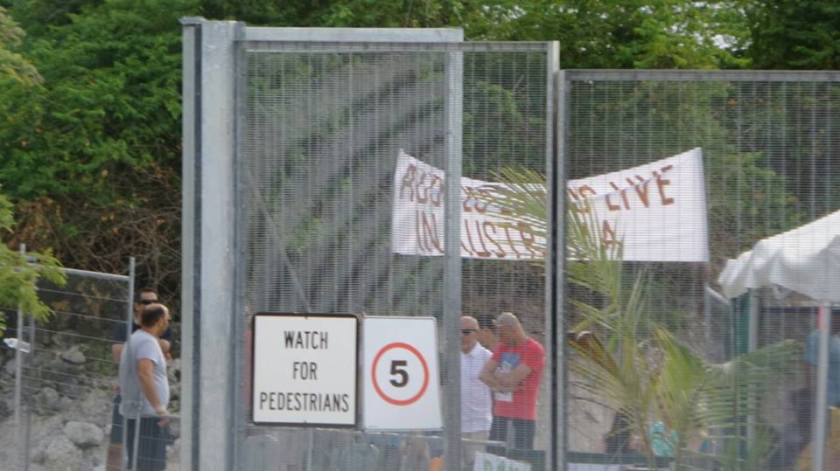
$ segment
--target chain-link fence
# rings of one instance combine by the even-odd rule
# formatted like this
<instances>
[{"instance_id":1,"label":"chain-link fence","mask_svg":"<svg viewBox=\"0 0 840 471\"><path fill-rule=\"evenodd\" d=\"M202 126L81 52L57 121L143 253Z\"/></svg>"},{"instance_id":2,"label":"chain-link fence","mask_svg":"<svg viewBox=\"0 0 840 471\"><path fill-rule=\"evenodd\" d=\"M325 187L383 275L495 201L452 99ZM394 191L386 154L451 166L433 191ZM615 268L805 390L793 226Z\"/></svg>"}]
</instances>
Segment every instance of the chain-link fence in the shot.
<instances>
[{"instance_id":1,"label":"chain-link fence","mask_svg":"<svg viewBox=\"0 0 840 471\"><path fill-rule=\"evenodd\" d=\"M46 322L37 322L25 313L8 313L4 343L11 348L4 356L8 359L4 373L2 391L11 394L13 416L0 425L4 430L4 440L8 440L3 461L10 469L33 470L74 469L125 469L133 450L139 450L141 470L146 458L169 461L168 469L177 469L178 453L173 446L179 429L177 416L171 417L167 435L150 434L148 430L126 427L126 418L117 413L119 398L117 373L122 346L131 331L133 302L133 272L129 276L62 268L67 282L61 286L42 281L38 285L39 299L53 311ZM179 365L169 369L172 383L176 385ZM177 386L173 390L176 403L170 410L177 410ZM124 447L124 443L141 445Z\"/></svg>"},{"instance_id":2,"label":"chain-link fence","mask_svg":"<svg viewBox=\"0 0 840 471\"><path fill-rule=\"evenodd\" d=\"M720 277L727 264L761 240L815 221L838 210L832 196L838 147L838 73L558 70L554 44L510 44L398 42L408 31L381 32L380 42L352 42L353 32L277 30L190 19L185 34L186 188L185 256L188 332L195 377L190 382L190 463L222 462L235 469L459 469L462 449L488 465L584 469L588 466L718 469L829 469L829 451L833 337L812 332L828 332L830 297L792 295L786 290ZM436 319L441 392L442 427L373 427L361 418L347 428L253 421L254 318L260 313L337 314ZM484 435L466 432L467 414L484 384L492 388L490 422ZM473 337L496 352L472 372L462 351ZM392 385L407 377L401 365L391 363ZM209 335L237 338L232 346L212 344ZM372 375L361 370L356 378L363 383ZM813 245L801 238L793 248Z\"/></svg>"},{"instance_id":3,"label":"chain-link fence","mask_svg":"<svg viewBox=\"0 0 840 471\"><path fill-rule=\"evenodd\" d=\"M47 322L39 323L23 313L10 323L6 335L7 340L16 339L16 357L12 360L16 365L14 404L17 436L16 456L10 461L18 464L18 469L50 469L57 466L93 467L105 461L111 424L111 408L118 365L112 355L113 335L119 329L125 330L126 318L130 308L130 277L124 276L65 269L66 283L63 287L41 282L38 287L39 298L54 312Z\"/></svg>"},{"instance_id":4,"label":"chain-link fence","mask_svg":"<svg viewBox=\"0 0 840 471\"><path fill-rule=\"evenodd\" d=\"M635 256L637 247L625 246L624 263L615 267L622 288L610 291L608 287L582 288L572 262L565 323L571 328L593 318L586 308L601 309L603 325L589 325L619 365L633 368L629 376L603 366L589 376L573 365L598 363L597 351L578 343L570 360L569 442L571 451L617 455L639 453L705 469L808 469L817 438L815 425L816 350L808 335L816 328L816 306L825 299L810 299L776 287L731 300L725 299L718 277L727 261L752 248L760 240L816 220L839 209L833 190L838 178L840 87L836 74L810 73L631 71L566 71L567 136L565 153L569 180L659 163L696 148L701 156L706 212L691 218L692 209L682 197L678 162L671 172L616 179L607 211L626 214L617 224L631 225L634 216L651 229L645 245L663 254L676 245L683 255L698 247L684 244L688 236L678 234L674 225L683 224L692 232L708 234L708 260L678 261ZM680 213L666 218L644 218L658 204L680 207ZM788 243L804 259L811 237ZM620 322L629 317L638 322L630 328ZM613 307L621 316L613 317L603 311ZM601 232L607 240L618 229Z\"/></svg>"},{"instance_id":5,"label":"chain-link fence","mask_svg":"<svg viewBox=\"0 0 840 471\"><path fill-rule=\"evenodd\" d=\"M545 162L550 149L549 78L549 49L547 44L442 45L253 43L245 45L245 116L241 146L244 180L246 295L243 325L251 326L251 316L257 312L340 313L387 316L432 316L437 320L442 376L431 380L442 385L445 425L465 406L449 394L458 376L451 371L452 357L457 368L461 347L460 313L480 319L487 348L494 348L486 333L500 312L513 311L537 344L545 343L544 241L526 247L509 240L535 236L525 227L507 227L482 216L488 203L479 196L482 186L500 181L503 169L526 169L534 173L545 197ZM280 469L427 469L442 461L447 444L446 428L423 432L408 424L394 431L375 432L375 424L359 424L358 431L292 429L244 424L244 469L260 469L264 463L280 463ZM534 371L531 402L540 394L538 421L536 404L518 403L523 421L532 424L532 444L507 443L504 436L488 437L491 423L490 390L476 378L480 372L460 370L462 392L484 403L480 425L461 424L472 433L464 444L472 450L465 464L493 438L500 456L509 448L537 448L540 452L518 454L542 466L548 441L549 407L542 371ZM459 273L448 273L445 245L444 176L453 152L462 160L461 253L455 255ZM458 277L460 302L445 301L449 276ZM476 344L478 323L465 334ZM248 364L241 372L243 385L250 381ZM541 370L546 359L543 352L535 361Z\"/></svg>"}]
</instances>

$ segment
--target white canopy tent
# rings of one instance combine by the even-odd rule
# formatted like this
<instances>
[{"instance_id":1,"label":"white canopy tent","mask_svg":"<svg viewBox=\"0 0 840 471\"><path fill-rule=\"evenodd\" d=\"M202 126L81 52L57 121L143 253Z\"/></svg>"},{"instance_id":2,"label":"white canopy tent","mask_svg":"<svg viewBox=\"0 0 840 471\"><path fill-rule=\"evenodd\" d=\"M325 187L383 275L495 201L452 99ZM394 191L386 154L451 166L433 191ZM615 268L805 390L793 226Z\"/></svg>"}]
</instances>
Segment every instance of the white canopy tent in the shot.
<instances>
[{"instance_id":1,"label":"white canopy tent","mask_svg":"<svg viewBox=\"0 0 840 471\"><path fill-rule=\"evenodd\" d=\"M736 259L727 261L725 268L718 278L724 294L731 299L746 293L750 289L776 285L798 292L820 302L840 302L840 210L798 228L761 240L751 250L743 253Z\"/></svg>"},{"instance_id":2,"label":"white canopy tent","mask_svg":"<svg viewBox=\"0 0 840 471\"><path fill-rule=\"evenodd\" d=\"M823 469L827 418L827 398L828 354L831 316L829 315L831 303L840 302L840 210L800 227L762 240L756 243L752 250L743 253L733 260L729 260L718 279L724 294L731 299L762 287L781 287L807 296L820 303L822 316L817 369L816 418L814 432L814 457L812 464L815 471Z\"/></svg>"}]
</instances>

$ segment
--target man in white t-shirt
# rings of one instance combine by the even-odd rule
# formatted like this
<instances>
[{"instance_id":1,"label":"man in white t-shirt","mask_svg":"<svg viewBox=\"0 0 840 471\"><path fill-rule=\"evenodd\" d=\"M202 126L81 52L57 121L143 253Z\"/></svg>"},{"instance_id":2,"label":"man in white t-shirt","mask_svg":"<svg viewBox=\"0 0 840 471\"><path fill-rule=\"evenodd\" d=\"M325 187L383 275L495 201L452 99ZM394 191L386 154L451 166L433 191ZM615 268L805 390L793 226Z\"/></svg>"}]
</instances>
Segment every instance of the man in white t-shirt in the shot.
<instances>
[{"instance_id":1,"label":"man in white t-shirt","mask_svg":"<svg viewBox=\"0 0 840 471\"><path fill-rule=\"evenodd\" d=\"M472 464L476 451L484 451L484 445L472 441L487 441L492 420L492 400L490 388L479 379L479 375L484 365L493 354L478 342L479 323L475 318L470 316L464 316L460 318L461 332L461 422L462 438L470 441L462 441L462 465L467 469L472 469Z\"/></svg>"},{"instance_id":2,"label":"man in white t-shirt","mask_svg":"<svg viewBox=\"0 0 840 471\"><path fill-rule=\"evenodd\" d=\"M145 305L140 315L140 328L131 335L122 350L119 369L119 384L122 397L120 412L127 420L126 428L127 434L126 447L128 451L128 465L131 470L134 456L135 431L139 431L139 439L136 469L140 471L160 471L166 468L166 444L168 437L167 427L169 414L167 410L170 395L166 369L166 359L159 343L160 336L167 330L170 320L169 310L163 304L154 303Z\"/></svg>"}]
</instances>

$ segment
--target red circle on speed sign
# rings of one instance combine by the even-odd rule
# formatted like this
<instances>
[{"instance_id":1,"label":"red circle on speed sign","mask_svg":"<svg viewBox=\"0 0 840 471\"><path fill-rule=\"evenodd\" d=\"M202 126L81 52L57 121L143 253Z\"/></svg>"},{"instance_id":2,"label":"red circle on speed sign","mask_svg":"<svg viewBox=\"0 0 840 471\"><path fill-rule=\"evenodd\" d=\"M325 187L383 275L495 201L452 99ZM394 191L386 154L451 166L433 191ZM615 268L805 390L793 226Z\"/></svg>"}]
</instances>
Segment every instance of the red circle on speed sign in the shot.
<instances>
[{"instance_id":1,"label":"red circle on speed sign","mask_svg":"<svg viewBox=\"0 0 840 471\"><path fill-rule=\"evenodd\" d=\"M382 399L391 404L401 406L409 405L420 399L427 389L429 381L429 372L427 363L419 351L411 345L400 342L394 342L384 346L376 355L373 361L372 368L372 378L373 386L376 392ZM387 352L394 349L402 349L407 351L416 357L419 361L423 370L423 382L419 391L413 396L406 399L397 399L390 396L384 392L378 383L377 374L377 366L382 356Z\"/></svg>"}]
</instances>

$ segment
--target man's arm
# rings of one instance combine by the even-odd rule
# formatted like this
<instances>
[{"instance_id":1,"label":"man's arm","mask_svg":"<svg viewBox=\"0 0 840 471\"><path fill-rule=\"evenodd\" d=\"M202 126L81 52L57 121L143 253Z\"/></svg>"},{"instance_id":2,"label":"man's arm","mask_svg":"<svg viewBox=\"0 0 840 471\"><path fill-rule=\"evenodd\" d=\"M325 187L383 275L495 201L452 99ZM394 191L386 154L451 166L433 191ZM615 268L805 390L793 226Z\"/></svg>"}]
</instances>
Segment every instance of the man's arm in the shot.
<instances>
[{"instance_id":1,"label":"man's arm","mask_svg":"<svg viewBox=\"0 0 840 471\"><path fill-rule=\"evenodd\" d=\"M516 389L522 380L524 380L532 371L530 367L523 363L521 363L509 372L496 372L494 375L497 381L502 387L510 389Z\"/></svg>"},{"instance_id":2,"label":"man's arm","mask_svg":"<svg viewBox=\"0 0 840 471\"><path fill-rule=\"evenodd\" d=\"M485 362L479 375L479 379L485 384L492 390L497 390L501 386L498 382L494 374L495 369L498 367L498 362L491 358Z\"/></svg>"},{"instance_id":3,"label":"man's arm","mask_svg":"<svg viewBox=\"0 0 840 471\"><path fill-rule=\"evenodd\" d=\"M112 360L117 364L119 364L124 344L122 343L114 343L111 348L112 354ZM158 339L159 347L160 345L161 350L167 359L172 359L170 352L171 348L171 345L169 341L164 339Z\"/></svg>"},{"instance_id":4,"label":"man's arm","mask_svg":"<svg viewBox=\"0 0 840 471\"><path fill-rule=\"evenodd\" d=\"M491 359L486 362L478 378L493 391L498 392L513 392L517 388L516 384L512 387L506 385L499 381L499 377L498 372L494 371L498 368L498 361Z\"/></svg>"},{"instance_id":5,"label":"man's arm","mask_svg":"<svg viewBox=\"0 0 840 471\"><path fill-rule=\"evenodd\" d=\"M166 415L166 408L161 404L154 385L154 362L147 358L143 358L139 360L138 359L137 368L138 379L142 392L157 414L162 416Z\"/></svg>"},{"instance_id":6,"label":"man's arm","mask_svg":"<svg viewBox=\"0 0 840 471\"><path fill-rule=\"evenodd\" d=\"M171 345L169 341L161 338L162 339L158 339L158 342L162 352L167 360L172 360L172 357L170 352L171 348Z\"/></svg>"},{"instance_id":7,"label":"man's arm","mask_svg":"<svg viewBox=\"0 0 840 471\"><path fill-rule=\"evenodd\" d=\"M112 344L111 353L112 351L112 359L114 363L119 364L123 348L123 343L114 343L116 344Z\"/></svg>"}]
</instances>

